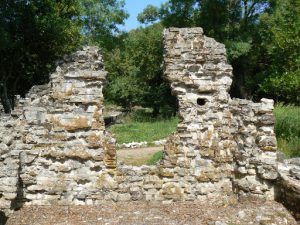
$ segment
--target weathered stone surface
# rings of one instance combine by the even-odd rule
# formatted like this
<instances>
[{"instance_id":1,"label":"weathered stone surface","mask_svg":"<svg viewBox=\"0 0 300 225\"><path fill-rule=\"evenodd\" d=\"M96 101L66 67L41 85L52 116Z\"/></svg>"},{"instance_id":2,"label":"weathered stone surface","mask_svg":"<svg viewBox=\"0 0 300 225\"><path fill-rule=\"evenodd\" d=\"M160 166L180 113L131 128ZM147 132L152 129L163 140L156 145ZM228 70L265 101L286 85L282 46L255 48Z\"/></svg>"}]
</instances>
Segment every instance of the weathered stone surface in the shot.
<instances>
[{"instance_id":1,"label":"weathered stone surface","mask_svg":"<svg viewBox=\"0 0 300 225\"><path fill-rule=\"evenodd\" d=\"M17 119L6 117L1 119L0 150L0 193L0 208L7 212L15 207L12 201L21 203L28 200L33 204L58 204L59 202L70 203L91 202L87 199L97 191L93 186L98 180L99 171L105 171L107 166L104 160L107 157L111 158L115 154L114 141L105 130L103 118L103 100L102 89L105 82L106 72L103 68L102 57L97 47L86 47L79 51L66 57L59 63L56 71L52 74L48 85L37 86L33 87L24 99L20 99L13 114ZM115 168L116 163L110 163L108 168Z\"/></svg>"},{"instance_id":2,"label":"weathered stone surface","mask_svg":"<svg viewBox=\"0 0 300 225\"><path fill-rule=\"evenodd\" d=\"M204 185L197 185L200 189L199 193L204 193L203 188L206 182L212 192L218 192L218 186L229 179L233 180L233 188L240 194L244 194L274 198L274 192L270 186L266 185L264 180L275 180L278 174L276 168L276 154L268 153L276 150L276 139L273 131L274 119L272 112L273 106L273 100L262 99L260 103L254 103L247 100L231 99L228 93L232 80L232 67L227 63L225 46L210 38L204 37L202 29L197 28L187 29L172 28L165 30L165 77L170 82L173 92L179 100L179 110L182 121L178 126L177 131L165 146L166 156L160 165L168 165L170 169L168 174L172 174L172 168L181 167L191 168L192 174L195 180ZM227 194L224 190L232 191L228 189L222 189L223 194Z\"/></svg>"},{"instance_id":3,"label":"weathered stone surface","mask_svg":"<svg viewBox=\"0 0 300 225\"><path fill-rule=\"evenodd\" d=\"M274 133L273 100L263 99L259 103L238 99L231 99L228 93L232 80L232 67L227 63L225 46L210 38L204 36L201 28L171 28L164 31L165 42L164 75L170 85L173 93L178 98L180 122L175 133L170 136L166 142L163 160L156 166L133 167L117 164L115 139L106 131L103 118L103 96L102 92L106 75L99 49L95 47L86 47L66 57L59 63L55 72L51 75L49 84L33 87L24 99L19 99L16 109L11 116L3 116L0 121L0 210L7 213L16 208L21 207L24 202L29 205L98 205L105 201L124 201L157 200L167 202L185 200L231 198L233 194L257 196L274 200L274 181L278 179L276 145L276 139ZM288 175L299 182L298 168L293 168Z\"/></svg>"},{"instance_id":4,"label":"weathered stone surface","mask_svg":"<svg viewBox=\"0 0 300 225\"><path fill-rule=\"evenodd\" d=\"M296 219L300 220L300 158L294 158L296 159L292 159L286 160L282 163L279 164L279 178L277 182L278 186L278 193L277 200L283 202L285 206L293 212Z\"/></svg>"}]
</instances>

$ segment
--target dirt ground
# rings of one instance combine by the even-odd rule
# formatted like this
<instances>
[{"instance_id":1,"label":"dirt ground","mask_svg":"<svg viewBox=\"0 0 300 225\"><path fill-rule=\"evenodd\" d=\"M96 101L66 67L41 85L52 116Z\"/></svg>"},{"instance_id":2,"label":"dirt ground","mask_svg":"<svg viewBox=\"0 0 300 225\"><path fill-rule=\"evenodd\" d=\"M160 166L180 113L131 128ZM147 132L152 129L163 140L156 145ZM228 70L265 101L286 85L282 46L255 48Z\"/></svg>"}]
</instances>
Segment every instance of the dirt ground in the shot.
<instances>
[{"instance_id":1,"label":"dirt ground","mask_svg":"<svg viewBox=\"0 0 300 225\"><path fill-rule=\"evenodd\" d=\"M157 152L163 150L163 147L145 147L145 148L125 149L121 149L117 150L117 156L118 162L122 161L125 163L123 164L137 166L145 165L148 160Z\"/></svg>"},{"instance_id":2,"label":"dirt ground","mask_svg":"<svg viewBox=\"0 0 300 225\"><path fill-rule=\"evenodd\" d=\"M42 207L38 206L25 206L20 210L11 215L6 225L103 225L134 225L179 225L183 224L190 225L260 225L298 225L288 211L279 203L271 201L266 202L258 201L246 201L238 203L237 202L229 204L197 201L195 202L178 202L167 204L160 202L136 202L114 203L106 203L100 206L47 206Z\"/></svg>"}]
</instances>

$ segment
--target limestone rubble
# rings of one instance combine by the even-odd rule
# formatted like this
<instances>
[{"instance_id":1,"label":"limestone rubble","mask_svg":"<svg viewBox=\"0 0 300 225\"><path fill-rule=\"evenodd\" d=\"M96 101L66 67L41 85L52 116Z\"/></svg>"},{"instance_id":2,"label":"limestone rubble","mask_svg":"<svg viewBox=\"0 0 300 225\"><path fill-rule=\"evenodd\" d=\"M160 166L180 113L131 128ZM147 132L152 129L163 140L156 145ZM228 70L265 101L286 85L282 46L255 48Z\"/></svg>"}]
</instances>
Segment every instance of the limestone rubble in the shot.
<instances>
[{"instance_id":1,"label":"limestone rubble","mask_svg":"<svg viewBox=\"0 0 300 225\"><path fill-rule=\"evenodd\" d=\"M117 164L115 140L105 129L103 117L103 97L102 90L105 84L106 75L101 54L97 47L86 47L66 57L59 63L55 72L51 75L49 84L33 87L24 100L20 99L15 111L9 116L2 116L0 122L0 210L7 213L24 205L97 205L107 201L157 200L167 202L179 200L191 200L249 195L269 199L275 199L278 187L285 193L286 188L296 188L295 201L299 203L300 180L298 176L291 178L295 181L292 185L282 172L278 172L277 147L274 131L273 100L263 99L258 103L240 99L231 99L228 93L232 80L232 68L227 62L225 46L208 37L204 36L201 28L169 28L164 31L165 56L164 61L164 74L179 102L179 113L181 120L175 133L170 136L165 146L164 159L156 166L133 167Z\"/></svg>"}]
</instances>

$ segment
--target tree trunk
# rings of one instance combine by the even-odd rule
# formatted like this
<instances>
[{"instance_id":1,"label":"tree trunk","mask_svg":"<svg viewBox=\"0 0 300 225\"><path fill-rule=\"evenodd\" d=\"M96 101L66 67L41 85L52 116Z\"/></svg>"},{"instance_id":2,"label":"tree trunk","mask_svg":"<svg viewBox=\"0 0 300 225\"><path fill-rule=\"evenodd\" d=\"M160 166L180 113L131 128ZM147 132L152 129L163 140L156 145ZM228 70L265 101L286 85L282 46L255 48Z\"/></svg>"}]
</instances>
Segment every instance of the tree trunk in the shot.
<instances>
[{"instance_id":1,"label":"tree trunk","mask_svg":"<svg viewBox=\"0 0 300 225\"><path fill-rule=\"evenodd\" d=\"M239 93L242 99L247 99L249 98L249 94L245 86L245 82L244 78L240 78L242 79L238 79L237 82L238 87L239 91Z\"/></svg>"},{"instance_id":2,"label":"tree trunk","mask_svg":"<svg viewBox=\"0 0 300 225\"><path fill-rule=\"evenodd\" d=\"M160 106L158 105L154 105L153 108L152 115L153 117L157 117L159 113L160 109Z\"/></svg>"},{"instance_id":3,"label":"tree trunk","mask_svg":"<svg viewBox=\"0 0 300 225\"><path fill-rule=\"evenodd\" d=\"M6 113L11 113L11 105L10 100L8 96L7 89L7 82L4 78L0 84L1 88L0 96L2 105L3 105L4 111Z\"/></svg>"},{"instance_id":4,"label":"tree trunk","mask_svg":"<svg viewBox=\"0 0 300 225\"><path fill-rule=\"evenodd\" d=\"M17 88L18 83L19 83L20 78L19 76L15 79L11 93L11 107L13 111L15 107L16 102L15 104L15 96Z\"/></svg>"},{"instance_id":5,"label":"tree trunk","mask_svg":"<svg viewBox=\"0 0 300 225\"><path fill-rule=\"evenodd\" d=\"M248 12L249 14L248 9L249 11L248 4L248 0L245 0L243 1L244 5L244 13L241 25L241 30L245 31L247 30L248 18Z\"/></svg>"}]
</instances>

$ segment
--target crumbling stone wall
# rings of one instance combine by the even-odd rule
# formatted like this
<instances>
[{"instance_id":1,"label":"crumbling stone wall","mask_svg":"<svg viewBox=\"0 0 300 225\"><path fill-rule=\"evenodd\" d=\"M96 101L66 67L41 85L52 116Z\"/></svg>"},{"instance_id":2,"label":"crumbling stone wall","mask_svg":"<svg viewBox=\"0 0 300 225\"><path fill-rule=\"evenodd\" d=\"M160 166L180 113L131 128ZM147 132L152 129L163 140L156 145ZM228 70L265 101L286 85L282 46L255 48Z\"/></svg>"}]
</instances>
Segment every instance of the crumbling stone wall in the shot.
<instances>
[{"instance_id":1,"label":"crumbling stone wall","mask_svg":"<svg viewBox=\"0 0 300 225\"><path fill-rule=\"evenodd\" d=\"M293 214L295 218L299 221L300 221L300 158L293 158L291 159L283 160L283 161L279 163L278 169L279 173L279 178L276 185L278 194L277 192L276 200L283 203Z\"/></svg>"},{"instance_id":2,"label":"crumbling stone wall","mask_svg":"<svg viewBox=\"0 0 300 225\"><path fill-rule=\"evenodd\" d=\"M7 212L27 204L45 205L54 204L99 204L104 201L161 200L159 201L189 200L226 197L234 194L251 195L274 199L274 183L278 175L276 167L276 141L273 130L274 120L272 112L274 101L265 99L258 103L237 99L231 99L228 93L231 84L232 68L227 62L225 47L211 38L205 37L201 28L171 28L164 31L165 57L165 77L179 101L179 113L182 120L179 124L176 132L170 136L165 146L164 159L156 166L135 167L117 164L115 145L115 141L105 129L103 118L103 97L102 92L106 75L99 49L95 47L86 47L79 51L66 57L59 64L56 71L51 75L49 84L32 88L25 100L21 100L11 117L2 117L0 124L0 209Z\"/></svg>"},{"instance_id":3,"label":"crumbling stone wall","mask_svg":"<svg viewBox=\"0 0 300 225\"><path fill-rule=\"evenodd\" d=\"M176 170L186 168L185 175L189 175L196 179L198 190L207 190L201 194L224 193L231 193L233 189L241 194L251 194L273 198L274 194L273 186L271 181L277 179L276 162L276 139L273 131L274 119L272 112L273 106L273 101L264 99L259 103L238 99L231 99L228 93L232 80L232 67L227 63L225 46L210 38L204 36L202 29L198 28L181 29L171 28L165 31L165 76L170 83L173 92L179 100L179 110L182 121L178 126L178 131L170 140L166 147L166 157L163 163Z\"/></svg>"},{"instance_id":4,"label":"crumbling stone wall","mask_svg":"<svg viewBox=\"0 0 300 225\"><path fill-rule=\"evenodd\" d=\"M87 195L91 196L93 191L97 192L97 184L101 171L116 167L116 158L114 142L105 130L103 118L103 97L102 90L106 77L106 73L103 68L103 62L98 47L88 47L64 58L58 65L57 70L50 76L50 83L47 85L32 87L25 100L21 100L13 113L18 119L6 118L2 119L1 128L1 158L0 165L2 173L0 177L1 194L0 199L0 208L7 209L13 209L27 202L31 204L46 204L58 202L67 204L71 201L79 201Z\"/></svg>"}]
</instances>

